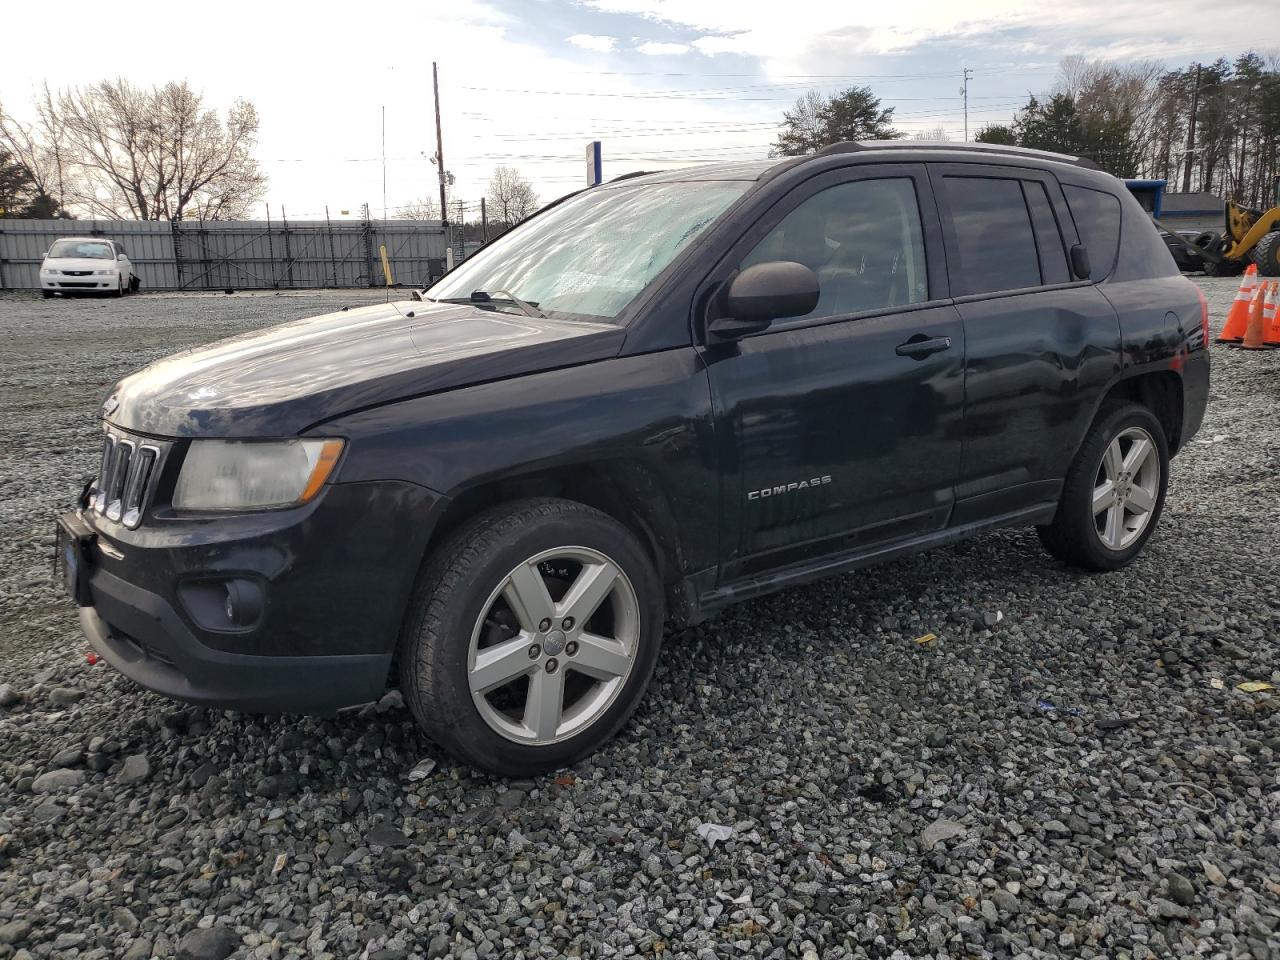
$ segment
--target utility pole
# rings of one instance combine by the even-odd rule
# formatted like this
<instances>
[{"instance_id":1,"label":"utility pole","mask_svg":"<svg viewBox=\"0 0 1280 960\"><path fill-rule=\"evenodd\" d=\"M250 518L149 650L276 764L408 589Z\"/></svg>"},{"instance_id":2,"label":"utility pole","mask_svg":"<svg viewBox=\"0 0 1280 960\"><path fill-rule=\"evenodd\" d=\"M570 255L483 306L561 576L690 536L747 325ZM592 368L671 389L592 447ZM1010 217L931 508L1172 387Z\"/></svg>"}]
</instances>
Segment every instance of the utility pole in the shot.
<instances>
[{"instance_id":1,"label":"utility pole","mask_svg":"<svg viewBox=\"0 0 1280 960\"><path fill-rule=\"evenodd\" d=\"M1187 194L1190 190L1192 165L1195 145L1195 138L1198 108L1198 98L1201 75L1201 65L1197 62L1188 129L1188 136L1184 162L1182 191Z\"/></svg>"},{"instance_id":2,"label":"utility pole","mask_svg":"<svg viewBox=\"0 0 1280 960\"><path fill-rule=\"evenodd\" d=\"M967 144L969 140L968 109L968 91L969 81L973 74L973 70L967 67L963 69L963 85L962 90L964 118L964 140Z\"/></svg>"},{"instance_id":3,"label":"utility pole","mask_svg":"<svg viewBox=\"0 0 1280 960\"><path fill-rule=\"evenodd\" d=\"M385 135L386 131L385 114L385 104L381 108L382 133L381 138L382 164L382 187L383 209L383 218L385 223L387 217L387 189L386 166L386 156Z\"/></svg>"},{"instance_id":4,"label":"utility pole","mask_svg":"<svg viewBox=\"0 0 1280 960\"><path fill-rule=\"evenodd\" d=\"M443 150L437 64L433 61L433 84L437 146L436 158L439 181L439 194L441 217L443 223L447 226L448 217L446 193L446 171Z\"/></svg>"},{"instance_id":5,"label":"utility pole","mask_svg":"<svg viewBox=\"0 0 1280 960\"><path fill-rule=\"evenodd\" d=\"M480 200L481 227L482 237L482 243L487 243L488 239L487 220L486 199L483 195Z\"/></svg>"}]
</instances>

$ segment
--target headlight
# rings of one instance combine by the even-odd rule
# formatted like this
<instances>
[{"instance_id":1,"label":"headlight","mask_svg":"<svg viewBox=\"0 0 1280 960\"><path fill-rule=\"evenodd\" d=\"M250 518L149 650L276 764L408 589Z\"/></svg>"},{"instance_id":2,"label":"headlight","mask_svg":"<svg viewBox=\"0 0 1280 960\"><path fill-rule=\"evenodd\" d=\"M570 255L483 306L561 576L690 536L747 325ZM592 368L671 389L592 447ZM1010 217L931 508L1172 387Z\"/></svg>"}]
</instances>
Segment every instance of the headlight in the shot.
<instances>
[{"instance_id":1,"label":"headlight","mask_svg":"<svg viewBox=\"0 0 1280 960\"><path fill-rule=\"evenodd\" d=\"M56 268L46 267L42 267L41 274L53 275L57 275L58 271Z\"/></svg>"},{"instance_id":2,"label":"headlight","mask_svg":"<svg viewBox=\"0 0 1280 960\"><path fill-rule=\"evenodd\" d=\"M103 269L95 271L96 275L103 276L107 276L114 275L116 271L113 269Z\"/></svg>"},{"instance_id":3,"label":"headlight","mask_svg":"<svg viewBox=\"0 0 1280 960\"><path fill-rule=\"evenodd\" d=\"M245 441L193 440L187 450L173 497L173 505L176 510L199 511L243 510L293 506L308 502L317 495L336 464L345 441L333 439L292 439L281 441Z\"/></svg>"}]
</instances>

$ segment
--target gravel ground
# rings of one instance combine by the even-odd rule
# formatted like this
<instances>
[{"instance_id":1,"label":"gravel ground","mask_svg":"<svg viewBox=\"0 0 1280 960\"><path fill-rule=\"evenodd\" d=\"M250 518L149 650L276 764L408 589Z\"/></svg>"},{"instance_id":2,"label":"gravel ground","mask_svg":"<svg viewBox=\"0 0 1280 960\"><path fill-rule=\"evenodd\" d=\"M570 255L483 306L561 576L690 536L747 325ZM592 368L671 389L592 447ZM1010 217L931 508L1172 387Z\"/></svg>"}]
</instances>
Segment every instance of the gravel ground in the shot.
<instances>
[{"instance_id":1,"label":"gravel ground","mask_svg":"<svg viewBox=\"0 0 1280 960\"><path fill-rule=\"evenodd\" d=\"M1215 349L1213 401L1203 432L1176 461L1164 521L1142 558L1123 573L1085 577L1054 564L1027 530L1007 532L742 605L705 625L671 636L648 699L617 741L572 771L528 782L493 781L453 762L416 732L396 693L363 714L331 719L249 717L182 707L135 689L103 665L89 666L70 611L47 582L50 518L95 464L94 404L109 381L139 363L187 344L371 296L367 292L296 297L143 297L117 302L63 304L0 298L5 417L0 473L3 610L0 644L0 958L641 957L1280 957L1280 696L1236 689L1243 680L1279 682L1280 355ZM1202 280L1218 326L1236 282ZM733 831L715 844L698 829L708 823Z\"/></svg>"}]
</instances>

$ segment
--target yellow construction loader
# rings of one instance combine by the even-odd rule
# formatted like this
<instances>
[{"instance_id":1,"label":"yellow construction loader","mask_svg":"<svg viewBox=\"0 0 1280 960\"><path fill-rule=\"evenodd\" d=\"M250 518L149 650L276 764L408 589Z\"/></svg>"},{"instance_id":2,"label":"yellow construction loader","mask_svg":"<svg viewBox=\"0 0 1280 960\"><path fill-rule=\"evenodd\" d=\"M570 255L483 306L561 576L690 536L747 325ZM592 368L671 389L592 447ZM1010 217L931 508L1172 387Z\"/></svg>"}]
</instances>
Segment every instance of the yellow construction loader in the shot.
<instances>
[{"instance_id":1,"label":"yellow construction loader","mask_svg":"<svg viewBox=\"0 0 1280 960\"><path fill-rule=\"evenodd\" d=\"M1211 276L1239 274L1251 262L1256 263L1259 275L1266 277L1280 277L1280 205L1266 210L1245 207L1230 200L1226 204L1226 232L1204 245L1206 255L1211 249L1219 254L1221 259L1216 262L1205 256L1205 273Z\"/></svg>"},{"instance_id":2,"label":"yellow construction loader","mask_svg":"<svg viewBox=\"0 0 1280 960\"><path fill-rule=\"evenodd\" d=\"M1265 210L1250 208L1228 200L1225 205L1225 230L1221 233L1206 231L1192 238L1184 237L1174 225L1159 222L1165 184L1164 180L1126 180L1126 185L1152 217L1158 226L1167 233L1173 242L1181 244L1202 260L1205 274L1209 276L1237 276L1251 263L1256 263L1259 275L1266 277L1280 277L1280 177L1276 179L1278 205Z\"/></svg>"}]
</instances>

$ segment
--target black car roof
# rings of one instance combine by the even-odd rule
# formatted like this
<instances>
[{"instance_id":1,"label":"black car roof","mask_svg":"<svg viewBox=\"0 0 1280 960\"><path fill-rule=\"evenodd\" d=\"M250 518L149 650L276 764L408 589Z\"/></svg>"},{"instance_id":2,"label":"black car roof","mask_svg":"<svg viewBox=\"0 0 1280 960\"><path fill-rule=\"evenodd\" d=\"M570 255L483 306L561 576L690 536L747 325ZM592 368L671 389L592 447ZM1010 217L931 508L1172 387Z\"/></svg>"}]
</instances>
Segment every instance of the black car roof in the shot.
<instances>
[{"instance_id":1,"label":"black car roof","mask_svg":"<svg viewBox=\"0 0 1280 960\"><path fill-rule=\"evenodd\" d=\"M849 141L832 144L811 155L754 161L738 161L706 164L661 172L636 171L613 179L603 186L621 182L652 183L690 181L739 180L751 181L764 179L786 169L826 157L849 154L863 155L869 160L880 154L892 155L893 159L904 159L906 155L917 154L919 159L979 162L990 159L1036 160L1064 164L1088 170L1099 170L1098 166L1088 158L1040 150L986 143L957 143L946 141Z\"/></svg>"}]
</instances>

